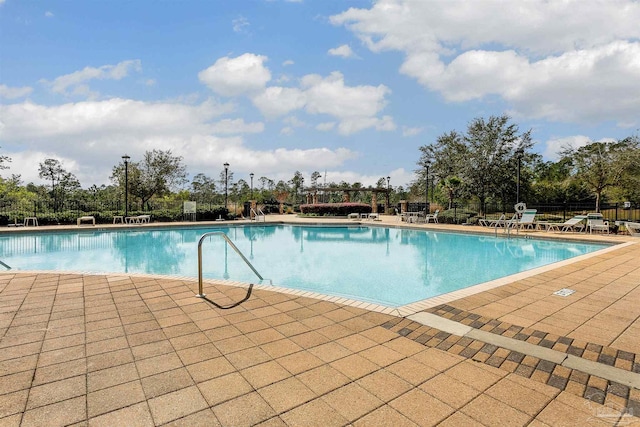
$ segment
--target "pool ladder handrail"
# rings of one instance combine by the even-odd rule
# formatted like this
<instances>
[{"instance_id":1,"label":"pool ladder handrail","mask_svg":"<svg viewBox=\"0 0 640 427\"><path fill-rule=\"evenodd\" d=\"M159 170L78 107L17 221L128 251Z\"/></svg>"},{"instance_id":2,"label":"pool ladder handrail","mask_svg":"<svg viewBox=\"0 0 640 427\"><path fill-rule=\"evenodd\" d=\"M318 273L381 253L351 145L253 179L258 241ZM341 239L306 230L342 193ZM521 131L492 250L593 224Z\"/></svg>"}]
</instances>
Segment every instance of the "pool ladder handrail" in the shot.
<instances>
[{"instance_id":1,"label":"pool ladder handrail","mask_svg":"<svg viewBox=\"0 0 640 427\"><path fill-rule=\"evenodd\" d=\"M11 270L11 268L8 264L4 263L1 259L0 261L0 265L4 266L7 270Z\"/></svg>"},{"instance_id":2,"label":"pool ladder handrail","mask_svg":"<svg viewBox=\"0 0 640 427\"><path fill-rule=\"evenodd\" d=\"M266 216L263 211L259 208L256 210L252 208L251 211L252 216L253 216L252 220L254 220L257 222L259 222L259 218L262 217L262 222L266 222Z\"/></svg>"},{"instance_id":3,"label":"pool ladder handrail","mask_svg":"<svg viewBox=\"0 0 640 427\"><path fill-rule=\"evenodd\" d=\"M199 293L195 296L203 299L206 295L203 291L202 259L202 245L205 238L214 235L218 235L222 237L235 251L242 259L251 269L256 275L260 280L264 280L262 277L251 263L242 253L226 234L226 233L218 231L209 232L202 235L198 243L198 271Z\"/></svg>"},{"instance_id":4,"label":"pool ladder handrail","mask_svg":"<svg viewBox=\"0 0 640 427\"><path fill-rule=\"evenodd\" d=\"M516 229L516 234L519 235L519 231L518 218L517 213L512 216L511 220L506 220L505 224L504 225L504 233L507 234L507 237L511 237L511 229L514 228ZM497 221L495 225L494 224L494 229L495 235L497 238L499 224Z\"/></svg>"}]
</instances>

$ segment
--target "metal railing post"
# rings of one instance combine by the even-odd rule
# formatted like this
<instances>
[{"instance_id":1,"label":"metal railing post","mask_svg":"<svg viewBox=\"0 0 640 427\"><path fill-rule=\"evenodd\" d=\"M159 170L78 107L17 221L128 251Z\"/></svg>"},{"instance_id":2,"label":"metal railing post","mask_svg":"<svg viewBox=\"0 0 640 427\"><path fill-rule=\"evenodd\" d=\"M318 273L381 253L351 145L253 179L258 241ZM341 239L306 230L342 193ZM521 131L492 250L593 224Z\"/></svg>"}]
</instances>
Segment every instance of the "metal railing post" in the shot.
<instances>
[{"instance_id":1,"label":"metal railing post","mask_svg":"<svg viewBox=\"0 0 640 427\"><path fill-rule=\"evenodd\" d=\"M218 235L222 237L242 259L250 268L256 275L260 280L264 280L262 277L251 263L242 253L224 232L209 232L202 235L198 243L198 280L199 286L198 293L195 297L203 298L207 295L203 291L202 259L202 244L205 238L214 235Z\"/></svg>"}]
</instances>

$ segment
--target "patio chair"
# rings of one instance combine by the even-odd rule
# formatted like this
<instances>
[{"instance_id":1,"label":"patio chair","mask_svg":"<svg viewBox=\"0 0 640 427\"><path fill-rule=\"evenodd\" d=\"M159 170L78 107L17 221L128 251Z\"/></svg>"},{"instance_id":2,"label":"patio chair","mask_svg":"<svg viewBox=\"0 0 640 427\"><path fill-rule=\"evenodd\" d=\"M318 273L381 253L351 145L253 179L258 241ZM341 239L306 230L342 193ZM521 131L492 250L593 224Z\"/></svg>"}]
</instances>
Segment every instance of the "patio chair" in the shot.
<instances>
[{"instance_id":1,"label":"patio chair","mask_svg":"<svg viewBox=\"0 0 640 427\"><path fill-rule=\"evenodd\" d=\"M537 211L536 209L525 209L521 216L518 220L516 213L513 218L507 222L507 227L510 227L520 229L530 228L533 229L536 227L535 218Z\"/></svg>"},{"instance_id":2,"label":"patio chair","mask_svg":"<svg viewBox=\"0 0 640 427\"><path fill-rule=\"evenodd\" d=\"M583 221L588 217L585 215L578 215L562 223L555 222L540 223L541 226L545 228L545 231L551 231L555 230L559 232L576 231L583 231L585 227Z\"/></svg>"},{"instance_id":3,"label":"patio chair","mask_svg":"<svg viewBox=\"0 0 640 427\"><path fill-rule=\"evenodd\" d=\"M507 220L505 218L505 214L502 214L499 218L495 219L491 219L481 218L478 223L482 226L491 227L500 227L504 226Z\"/></svg>"},{"instance_id":4,"label":"patio chair","mask_svg":"<svg viewBox=\"0 0 640 427\"><path fill-rule=\"evenodd\" d=\"M625 226L627 230L631 236L640 237L640 223L634 222L625 222Z\"/></svg>"},{"instance_id":5,"label":"patio chair","mask_svg":"<svg viewBox=\"0 0 640 427\"><path fill-rule=\"evenodd\" d=\"M602 215L597 213L587 214L587 227L590 234L594 231L599 231L606 232L608 235L610 231L609 229L609 225L608 221L605 221Z\"/></svg>"},{"instance_id":6,"label":"patio chair","mask_svg":"<svg viewBox=\"0 0 640 427\"><path fill-rule=\"evenodd\" d=\"M438 223L438 219L437 218L439 213L439 209L438 209L433 213L435 214L429 214L425 215L424 221L425 223L429 223L429 221L433 220L434 223Z\"/></svg>"}]
</instances>

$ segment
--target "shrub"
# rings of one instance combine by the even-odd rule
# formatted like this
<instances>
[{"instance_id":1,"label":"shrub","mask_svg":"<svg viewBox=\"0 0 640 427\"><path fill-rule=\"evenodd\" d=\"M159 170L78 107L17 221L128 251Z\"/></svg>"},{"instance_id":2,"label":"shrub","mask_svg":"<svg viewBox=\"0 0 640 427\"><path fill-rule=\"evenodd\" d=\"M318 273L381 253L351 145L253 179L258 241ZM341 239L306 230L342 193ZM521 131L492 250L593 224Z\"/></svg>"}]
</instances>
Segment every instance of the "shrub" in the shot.
<instances>
[{"instance_id":1,"label":"shrub","mask_svg":"<svg viewBox=\"0 0 640 427\"><path fill-rule=\"evenodd\" d=\"M197 220L202 221L212 221L217 219L221 217L225 219L229 217L229 211L225 207L221 206L217 206L210 209L198 209L197 214Z\"/></svg>"},{"instance_id":2,"label":"shrub","mask_svg":"<svg viewBox=\"0 0 640 427\"><path fill-rule=\"evenodd\" d=\"M324 203L320 204L306 204L300 205L301 212L306 215L329 216L346 216L350 213L371 213L372 209L371 205L360 203Z\"/></svg>"},{"instance_id":3,"label":"shrub","mask_svg":"<svg viewBox=\"0 0 640 427\"><path fill-rule=\"evenodd\" d=\"M475 211L464 209L447 209L449 210L440 211L438 217L438 222L441 223L459 224L466 223L476 224L478 219L477 216L477 212Z\"/></svg>"}]
</instances>

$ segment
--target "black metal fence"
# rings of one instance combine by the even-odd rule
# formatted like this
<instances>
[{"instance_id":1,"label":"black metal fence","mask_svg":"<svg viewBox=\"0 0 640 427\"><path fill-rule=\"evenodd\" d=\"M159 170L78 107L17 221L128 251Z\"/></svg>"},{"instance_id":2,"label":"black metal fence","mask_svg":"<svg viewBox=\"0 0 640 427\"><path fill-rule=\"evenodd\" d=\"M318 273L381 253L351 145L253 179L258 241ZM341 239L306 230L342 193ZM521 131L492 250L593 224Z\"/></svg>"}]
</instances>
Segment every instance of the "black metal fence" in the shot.
<instances>
[{"instance_id":1,"label":"black metal fence","mask_svg":"<svg viewBox=\"0 0 640 427\"><path fill-rule=\"evenodd\" d=\"M35 217L43 224L59 224L74 223L79 216L94 215L97 222L112 222L113 216L125 214L124 202L116 200L107 202L98 200L81 201L69 200L55 204L50 201L43 201L19 202L0 201L0 226L15 223L20 223L27 217ZM498 216L503 213L507 215L514 213L514 206L497 203L487 203L482 210L478 203L455 203L452 209L430 202L429 210L439 209L457 222L464 222L477 216L480 211L486 216ZM183 201L173 201L155 200L143 206L139 203L130 202L126 212L130 215L150 214L155 221L175 221L183 219ZM594 203L566 203L564 204L530 204L528 208L537 209L537 218L541 220L556 221L565 221L575 215L596 211ZM636 202L601 204L600 211L607 221L629 221L640 222L640 203ZM228 215L227 210L222 206L210 203L198 203L196 220L209 220ZM407 211L425 211L426 202L410 202L407 207ZM266 213L279 211L277 206L268 205L263 209ZM377 212L384 212L385 204L379 204ZM235 203L229 203L229 210L235 212ZM238 204L237 208L242 210L243 204ZM401 211L398 204L396 208Z\"/></svg>"},{"instance_id":2,"label":"black metal fence","mask_svg":"<svg viewBox=\"0 0 640 427\"><path fill-rule=\"evenodd\" d=\"M84 216L94 216L98 223L111 223L114 216L150 214L155 221L176 221L186 219L183 213L183 201L154 201L143 205L131 202L126 209L124 203L120 201L107 202L103 201L91 201L69 200L55 203L40 200L28 202L0 202L0 226L16 223L20 224L28 217L35 217L41 225L62 224L70 224L75 223L77 218ZM228 210L218 205L205 203L197 205L197 220L212 220L221 217L228 217ZM229 208L234 207L231 203Z\"/></svg>"},{"instance_id":3,"label":"black metal fence","mask_svg":"<svg viewBox=\"0 0 640 427\"><path fill-rule=\"evenodd\" d=\"M595 212L595 207L594 203L567 203L563 204L535 204L527 205L528 208L537 210L536 218L549 221L565 221L577 215ZM478 203L455 203L451 210L431 202L429 208L432 212L435 208L441 211L455 211L457 218L465 218L477 216L479 212L484 212L484 216L499 216L500 214L511 215L515 213L515 209L514 205L504 205L497 203L486 203L483 210ZM606 220L611 221L631 221L636 222L640 221L640 203L626 202L616 203L601 204L600 211ZM426 204L425 202L408 203L407 210L417 212L424 212Z\"/></svg>"}]
</instances>

